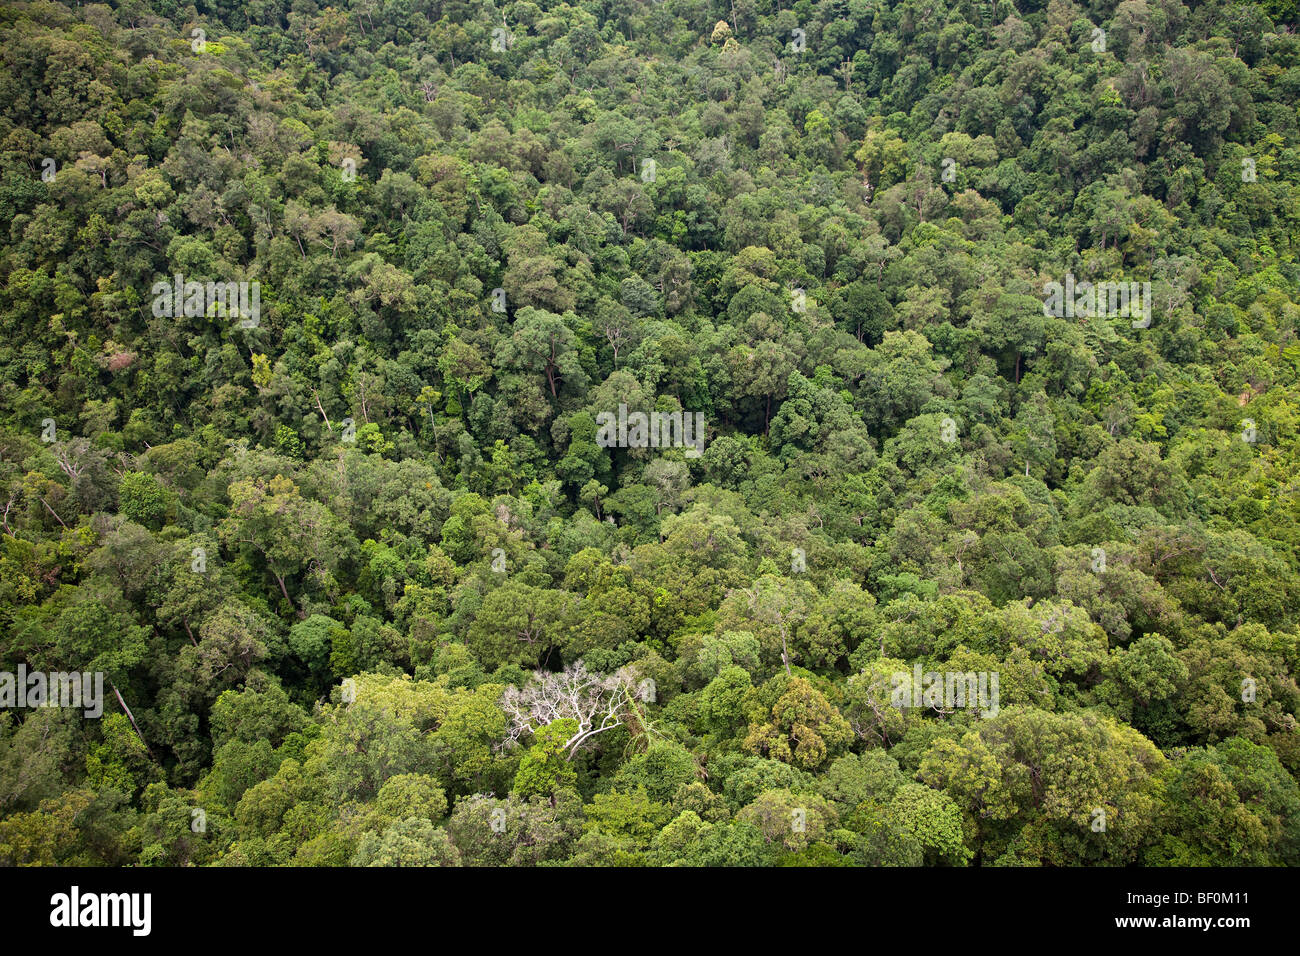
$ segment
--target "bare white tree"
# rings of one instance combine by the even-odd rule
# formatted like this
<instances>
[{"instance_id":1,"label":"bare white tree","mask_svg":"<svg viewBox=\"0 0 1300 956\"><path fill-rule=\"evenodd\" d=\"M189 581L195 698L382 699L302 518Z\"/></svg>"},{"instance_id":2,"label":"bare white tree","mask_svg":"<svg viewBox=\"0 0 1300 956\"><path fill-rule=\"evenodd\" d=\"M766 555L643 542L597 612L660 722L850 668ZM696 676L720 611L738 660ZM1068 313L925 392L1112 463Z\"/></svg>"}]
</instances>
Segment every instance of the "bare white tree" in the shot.
<instances>
[{"instance_id":1,"label":"bare white tree","mask_svg":"<svg viewBox=\"0 0 1300 956\"><path fill-rule=\"evenodd\" d=\"M90 445L89 440L84 438L76 438L69 442L56 442L51 449L60 467L70 478L74 480L80 476L85 466L83 460Z\"/></svg>"},{"instance_id":2,"label":"bare white tree","mask_svg":"<svg viewBox=\"0 0 1300 956\"><path fill-rule=\"evenodd\" d=\"M506 741L518 742L521 737L561 719L573 719L577 724L577 729L564 744L570 760L578 749L597 735L620 726L642 692L634 674L626 667L611 675L606 676L591 672L580 659L560 673L535 671L531 682L521 689L511 685L503 694L501 705L511 722Z\"/></svg>"}]
</instances>

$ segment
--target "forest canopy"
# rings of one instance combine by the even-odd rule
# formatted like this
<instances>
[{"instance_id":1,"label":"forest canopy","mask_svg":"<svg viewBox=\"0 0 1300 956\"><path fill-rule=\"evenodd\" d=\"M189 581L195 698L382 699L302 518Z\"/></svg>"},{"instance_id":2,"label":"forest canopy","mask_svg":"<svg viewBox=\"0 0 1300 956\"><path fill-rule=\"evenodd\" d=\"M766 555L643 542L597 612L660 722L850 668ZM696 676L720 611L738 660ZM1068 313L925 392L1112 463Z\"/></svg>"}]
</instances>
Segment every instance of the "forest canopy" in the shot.
<instances>
[{"instance_id":1,"label":"forest canopy","mask_svg":"<svg viewBox=\"0 0 1300 956\"><path fill-rule=\"evenodd\" d=\"M6 3L0 10L0 576L0 865L643 866L1300 865L1300 340L1300 13L1295 0L1015 0L644 0L127 2L119 4ZM30 675L99 675L103 713L25 698Z\"/></svg>"}]
</instances>

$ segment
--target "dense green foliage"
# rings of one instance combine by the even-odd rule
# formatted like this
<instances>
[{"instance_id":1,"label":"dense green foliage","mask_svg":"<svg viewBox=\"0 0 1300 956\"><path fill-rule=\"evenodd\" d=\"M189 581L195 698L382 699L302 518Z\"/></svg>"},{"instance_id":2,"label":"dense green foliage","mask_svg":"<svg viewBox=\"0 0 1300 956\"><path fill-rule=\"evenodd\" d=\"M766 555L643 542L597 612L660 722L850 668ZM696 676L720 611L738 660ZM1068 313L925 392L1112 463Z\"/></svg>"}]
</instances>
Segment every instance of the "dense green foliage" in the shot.
<instances>
[{"instance_id":1,"label":"dense green foliage","mask_svg":"<svg viewBox=\"0 0 1300 956\"><path fill-rule=\"evenodd\" d=\"M767 0L220 2L10 3L0 15L0 670L102 671L107 691L102 720L61 708L0 710L0 864L777 865L1300 864L1300 442L1300 249L1300 50L1296 2L799 0L788 11ZM1152 318L1046 316L1044 286L1067 277L1150 283ZM618 408L703 413L705 449L603 447L596 422ZM598 676L613 723L590 737L567 711L520 728L509 702L564 680L578 662ZM891 676L915 668L999 675L999 708L893 707ZM259 282L261 318L156 313L155 282Z\"/></svg>"}]
</instances>

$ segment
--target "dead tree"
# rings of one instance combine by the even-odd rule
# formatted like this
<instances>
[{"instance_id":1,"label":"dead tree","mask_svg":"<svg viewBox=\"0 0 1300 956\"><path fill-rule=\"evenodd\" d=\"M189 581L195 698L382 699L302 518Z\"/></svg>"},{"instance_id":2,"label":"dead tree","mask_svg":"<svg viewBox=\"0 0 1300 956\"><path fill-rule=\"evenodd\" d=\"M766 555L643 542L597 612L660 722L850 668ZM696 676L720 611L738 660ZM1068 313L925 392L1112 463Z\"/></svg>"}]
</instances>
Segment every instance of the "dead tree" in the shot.
<instances>
[{"instance_id":1,"label":"dead tree","mask_svg":"<svg viewBox=\"0 0 1300 956\"><path fill-rule=\"evenodd\" d=\"M511 720L505 741L517 743L522 736L534 734L542 727L564 719L574 720L578 727L563 744L570 760L583 745L600 734L620 726L639 693L632 674L626 667L612 675L604 676L588 670L580 659L560 673L535 671L531 682L521 689L511 685L502 695L501 706Z\"/></svg>"}]
</instances>

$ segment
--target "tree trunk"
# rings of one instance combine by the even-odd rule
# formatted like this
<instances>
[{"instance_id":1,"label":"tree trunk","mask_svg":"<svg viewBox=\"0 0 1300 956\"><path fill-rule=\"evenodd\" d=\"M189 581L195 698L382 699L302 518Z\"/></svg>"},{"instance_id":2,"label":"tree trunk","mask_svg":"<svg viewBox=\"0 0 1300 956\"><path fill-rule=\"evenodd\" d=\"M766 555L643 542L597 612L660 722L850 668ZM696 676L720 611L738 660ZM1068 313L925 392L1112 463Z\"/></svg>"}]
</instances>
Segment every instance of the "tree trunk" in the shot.
<instances>
[{"instance_id":1,"label":"tree trunk","mask_svg":"<svg viewBox=\"0 0 1300 956\"><path fill-rule=\"evenodd\" d=\"M284 598L297 612L300 618L304 616L300 610L298 610L295 603L289 594L283 578L276 572L272 569L272 573L278 584Z\"/></svg>"},{"instance_id":2,"label":"tree trunk","mask_svg":"<svg viewBox=\"0 0 1300 956\"><path fill-rule=\"evenodd\" d=\"M140 739L142 744L152 759L153 756L137 725L133 715L115 684L110 680L110 685L137 735Z\"/></svg>"}]
</instances>

